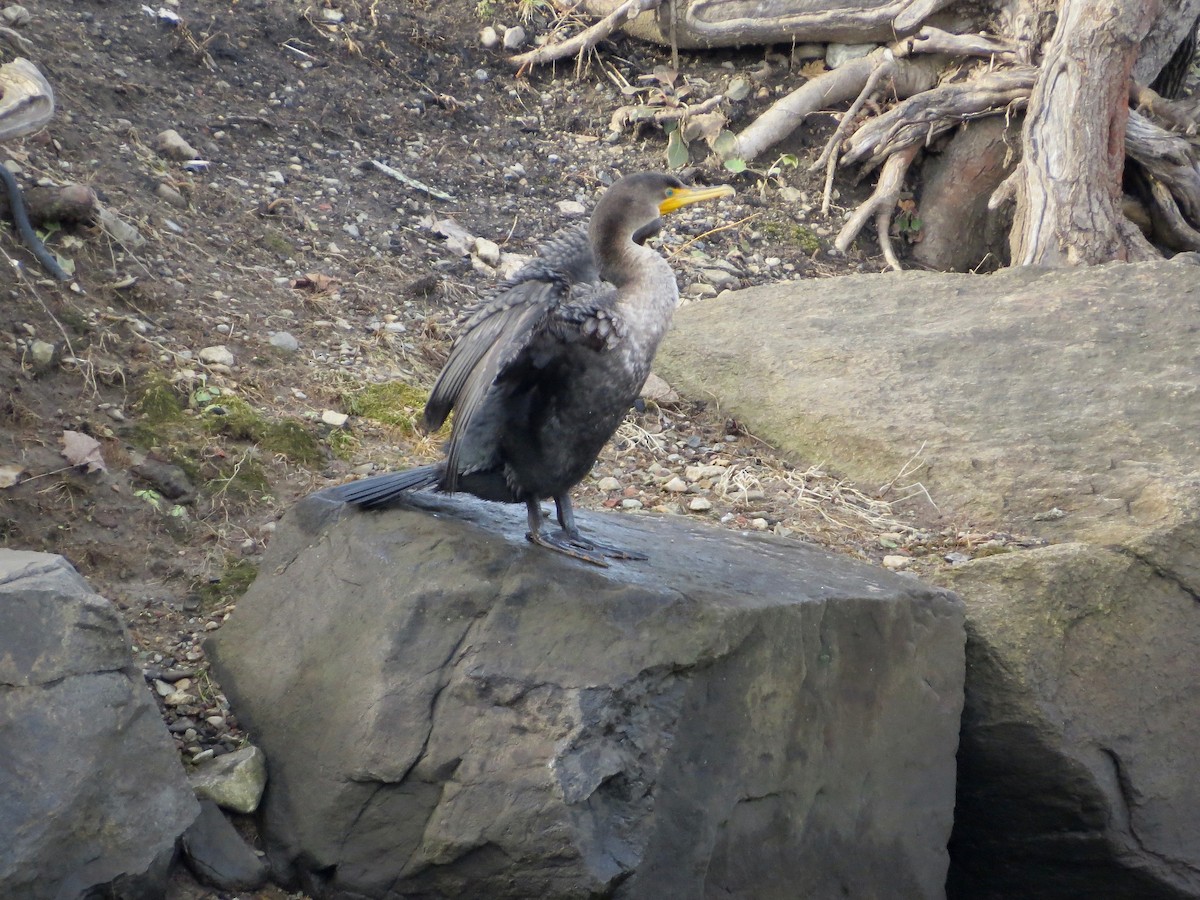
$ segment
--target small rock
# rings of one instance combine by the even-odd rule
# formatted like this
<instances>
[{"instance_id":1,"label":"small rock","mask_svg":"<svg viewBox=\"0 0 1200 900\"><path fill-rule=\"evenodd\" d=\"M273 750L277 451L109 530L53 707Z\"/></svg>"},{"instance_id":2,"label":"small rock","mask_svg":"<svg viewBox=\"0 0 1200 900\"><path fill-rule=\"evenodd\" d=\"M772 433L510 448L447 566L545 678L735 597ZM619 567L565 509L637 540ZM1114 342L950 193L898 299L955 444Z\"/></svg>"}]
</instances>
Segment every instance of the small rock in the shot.
<instances>
[{"instance_id":1,"label":"small rock","mask_svg":"<svg viewBox=\"0 0 1200 900\"><path fill-rule=\"evenodd\" d=\"M586 212L586 207L580 202L573 200L561 200L556 204L560 213L565 216L571 218L575 218L584 216Z\"/></svg>"},{"instance_id":2,"label":"small rock","mask_svg":"<svg viewBox=\"0 0 1200 900\"><path fill-rule=\"evenodd\" d=\"M187 209L189 205L188 201L181 193L171 186L165 183L159 183L155 189L155 194L158 198L175 207L181 209Z\"/></svg>"},{"instance_id":3,"label":"small rock","mask_svg":"<svg viewBox=\"0 0 1200 900\"><path fill-rule=\"evenodd\" d=\"M866 56L876 49L877 44L850 44L830 43L826 50L825 58L827 67L834 70L849 61Z\"/></svg>"},{"instance_id":4,"label":"small rock","mask_svg":"<svg viewBox=\"0 0 1200 900\"><path fill-rule=\"evenodd\" d=\"M727 466L717 465L696 465L685 468L685 477L688 481L695 482L708 478L713 478L724 474L727 470Z\"/></svg>"},{"instance_id":5,"label":"small rock","mask_svg":"<svg viewBox=\"0 0 1200 900\"><path fill-rule=\"evenodd\" d=\"M0 489L11 487L16 485L21 479L24 473L23 467L9 464L0 466Z\"/></svg>"},{"instance_id":6,"label":"small rock","mask_svg":"<svg viewBox=\"0 0 1200 900\"><path fill-rule=\"evenodd\" d=\"M479 38L480 44L486 49L493 49L499 45L500 37L495 28L491 26L487 26L480 31Z\"/></svg>"},{"instance_id":7,"label":"small rock","mask_svg":"<svg viewBox=\"0 0 1200 900\"><path fill-rule=\"evenodd\" d=\"M6 24L14 28L22 27L30 23L32 17L30 13L24 6L18 5L13 5L0 10L0 16Z\"/></svg>"},{"instance_id":8,"label":"small rock","mask_svg":"<svg viewBox=\"0 0 1200 900\"><path fill-rule=\"evenodd\" d=\"M299 348L299 342L294 336L287 332L273 332L269 338L269 343L273 346L285 352L296 352Z\"/></svg>"},{"instance_id":9,"label":"small rock","mask_svg":"<svg viewBox=\"0 0 1200 900\"><path fill-rule=\"evenodd\" d=\"M605 476L599 480L597 486L599 490L607 492L615 491L621 489L622 485L615 477L609 476Z\"/></svg>"},{"instance_id":10,"label":"small rock","mask_svg":"<svg viewBox=\"0 0 1200 900\"><path fill-rule=\"evenodd\" d=\"M344 428L349 418L347 414L331 410L323 410L321 414L321 421L328 426L335 428Z\"/></svg>"},{"instance_id":11,"label":"small rock","mask_svg":"<svg viewBox=\"0 0 1200 900\"><path fill-rule=\"evenodd\" d=\"M686 288L683 293L686 297L698 299L708 299L717 296L717 289L711 285L701 282L694 282Z\"/></svg>"},{"instance_id":12,"label":"small rock","mask_svg":"<svg viewBox=\"0 0 1200 900\"><path fill-rule=\"evenodd\" d=\"M35 370L39 372L47 371L55 364L57 356L57 349L55 345L41 340L35 340L30 344L29 353Z\"/></svg>"},{"instance_id":13,"label":"small rock","mask_svg":"<svg viewBox=\"0 0 1200 900\"><path fill-rule=\"evenodd\" d=\"M738 283L737 277L731 273L722 269L714 268L708 268L701 271L701 278L716 290L719 291L736 287Z\"/></svg>"},{"instance_id":14,"label":"small rock","mask_svg":"<svg viewBox=\"0 0 1200 900\"><path fill-rule=\"evenodd\" d=\"M897 571L905 568L911 563L911 558L903 555L885 555L882 560L882 564L886 568Z\"/></svg>"},{"instance_id":15,"label":"small rock","mask_svg":"<svg viewBox=\"0 0 1200 900\"><path fill-rule=\"evenodd\" d=\"M626 498L621 501L620 505L622 509L634 510L643 508L643 503L639 500L635 498Z\"/></svg>"},{"instance_id":16,"label":"small rock","mask_svg":"<svg viewBox=\"0 0 1200 900\"><path fill-rule=\"evenodd\" d=\"M178 161L185 161L196 157L200 154L185 141L175 129L167 129L157 135L154 142L155 151L166 158Z\"/></svg>"},{"instance_id":17,"label":"small rock","mask_svg":"<svg viewBox=\"0 0 1200 900\"><path fill-rule=\"evenodd\" d=\"M198 354L198 359L203 363L210 365L218 365L230 367L234 364L234 357L231 351L224 345L215 345L201 349Z\"/></svg>"},{"instance_id":18,"label":"small rock","mask_svg":"<svg viewBox=\"0 0 1200 900\"><path fill-rule=\"evenodd\" d=\"M680 398L679 394L662 378L651 372L642 387L641 396L646 399L659 403L670 403L677 402Z\"/></svg>"},{"instance_id":19,"label":"small rock","mask_svg":"<svg viewBox=\"0 0 1200 900\"><path fill-rule=\"evenodd\" d=\"M181 842L184 858L188 866L200 881L221 891L250 891L261 887L267 879L267 866L244 841L216 804L209 800L203 800L200 814L184 833Z\"/></svg>"},{"instance_id":20,"label":"small rock","mask_svg":"<svg viewBox=\"0 0 1200 900\"><path fill-rule=\"evenodd\" d=\"M129 472L167 499L176 500L194 492L194 488L183 468L149 456L141 459L136 458Z\"/></svg>"},{"instance_id":21,"label":"small rock","mask_svg":"<svg viewBox=\"0 0 1200 900\"><path fill-rule=\"evenodd\" d=\"M694 497L689 504L689 510L696 512L705 512L712 509L712 503L704 497Z\"/></svg>"},{"instance_id":22,"label":"small rock","mask_svg":"<svg viewBox=\"0 0 1200 900\"><path fill-rule=\"evenodd\" d=\"M499 265L501 255L499 245L492 241L481 237L477 237L474 242L472 252L480 261L493 268Z\"/></svg>"},{"instance_id":23,"label":"small rock","mask_svg":"<svg viewBox=\"0 0 1200 900\"><path fill-rule=\"evenodd\" d=\"M345 18L344 12L333 8L325 7L320 10L320 16L323 22L330 24L339 24L343 22Z\"/></svg>"},{"instance_id":24,"label":"small rock","mask_svg":"<svg viewBox=\"0 0 1200 900\"><path fill-rule=\"evenodd\" d=\"M282 172L278 170L271 170L266 173L266 183L271 186L280 187L286 185L286 179Z\"/></svg>"},{"instance_id":25,"label":"small rock","mask_svg":"<svg viewBox=\"0 0 1200 900\"><path fill-rule=\"evenodd\" d=\"M769 528L769 523L767 519L760 517L752 519L750 523L751 527L757 530L765 530Z\"/></svg>"},{"instance_id":26,"label":"small rock","mask_svg":"<svg viewBox=\"0 0 1200 900\"><path fill-rule=\"evenodd\" d=\"M527 35L525 29L519 25L506 28L503 39L503 43L504 49L511 51L517 50L524 45L527 39Z\"/></svg>"},{"instance_id":27,"label":"small rock","mask_svg":"<svg viewBox=\"0 0 1200 900\"><path fill-rule=\"evenodd\" d=\"M185 691L173 691L172 693L165 696L163 700L164 704L168 706L184 706L194 704L199 701L196 696Z\"/></svg>"},{"instance_id":28,"label":"small rock","mask_svg":"<svg viewBox=\"0 0 1200 900\"><path fill-rule=\"evenodd\" d=\"M267 778L265 757L262 750L252 744L241 749L209 761L193 770L189 775L189 781L198 798L211 800L227 810L248 814L257 809Z\"/></svg>"},{"instance_id":29,"label":"small rock","mask_svg":"<svg viewBox=\"0 0 1200 900\"><path fill-rule=\"evenodd\" d=\"M673 492L678 493L687 491L688 485L683 479L676 475L663 485L663 489L669 492Z\"/></svg>"}]
</instances>

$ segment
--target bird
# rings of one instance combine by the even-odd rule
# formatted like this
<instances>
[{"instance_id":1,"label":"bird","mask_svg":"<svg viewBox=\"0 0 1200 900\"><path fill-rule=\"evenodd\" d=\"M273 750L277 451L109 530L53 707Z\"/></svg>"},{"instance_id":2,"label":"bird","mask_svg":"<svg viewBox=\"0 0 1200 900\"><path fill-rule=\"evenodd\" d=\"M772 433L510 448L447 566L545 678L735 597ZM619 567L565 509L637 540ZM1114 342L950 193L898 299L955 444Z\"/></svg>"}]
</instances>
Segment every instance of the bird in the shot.
<instances>
[{"instance_id":1,"label":"bird","mask_svg":"<svg viewBox=\"0 0 1200 900\"><path fill-rule=\"evenodd\" d=\"M644 560L645 555L588 539L577 527L569 491L585 477L639 395L679 297L675 276L665 258L644 243L663 228L663 216L687 205L733 195L730 185L691 189L671 174L644 172L617 179L600 198L588 223L562 230L539 247L536 256L479 305L465 323L433 387L424 410L424 426L433 432L454 412L451 431L440 462L349 482L319 493L364 509L390 505L412 491L466 492L488 501L526 504L529 539L533 544L603 567L609 559ZM553 498L560 532L546 533L540 503Z\"/></svg>"}]
</instances>

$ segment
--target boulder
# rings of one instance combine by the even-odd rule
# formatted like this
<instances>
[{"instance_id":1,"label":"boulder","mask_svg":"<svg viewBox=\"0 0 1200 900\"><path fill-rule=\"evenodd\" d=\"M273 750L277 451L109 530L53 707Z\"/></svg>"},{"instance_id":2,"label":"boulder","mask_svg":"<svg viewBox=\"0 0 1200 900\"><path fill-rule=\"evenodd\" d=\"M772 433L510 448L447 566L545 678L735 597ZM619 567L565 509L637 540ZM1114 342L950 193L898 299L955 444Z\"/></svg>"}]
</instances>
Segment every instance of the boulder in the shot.
<instances>
[{"instance_id":1,"label":"boulder","mask_svg":"<svg viewBox=\"0 0 1200 900\"><path fill-rule=\"evenodd\" d=\"M1200 731L1197 592L1158 572L1152 563L1122 550L1067 543L1033 551L986 558L946 573L945 579L969 599L967 700L963 723L950 895L963 898L1101 898L1147 900L1200 897Z\"/></svg>"},{"instance_id":2,"label":"boulder","mask_svg":"<svg viewBox=\"0 0 1200 900\"><path fill-rule=\"evenodd\" d=\"M162 896L176 840L200 811L186 780L177 753L140 672L132 662L128 636L114 606L93 592L69 563L57 555L0 549L0 778L0 896L32 900L82 897L100 889L119 897Z\"/></svg>"},{"instance_id":3,"label":"boulder","mask_svg":"<svg viewBox=\"0 0 1200 900\"><path fill-rule=\"evenodd\" d=\"M920 273L842 278L758 288L680 310L655 366L684 395L715 397L725 413L799 458L819 461L868 486L892 483L903 469L959 527L1020 531L1053 545L980 559L935 576L964 597L968 620L967 679L950 894L962 898L1200 897L1200 754L1200 653L1200 399L1195 352L1200 306L1200 271L1187 253L1173 261L1057 271L1016 268L984 277Z\"/></svg>"},{"instance_id":4,"label":"boulder","mask_svg":"<svg viewBox=\"0 0 1200 900\"><path fill-rule=\"evenodd\" d=\"M952 594L794 542L720 531L673 519L581 514L582 529L606 542L645 549L652 558L603 569L527 544L519 508L430 494L383 513L358 513L313 496L282 520L258 579L206 649L227 695L269 760L270 780L259 814L274 873L320 897L448 896L501 898L943 896L963 672L961 606Z\"/></svg>"}]
</instances>

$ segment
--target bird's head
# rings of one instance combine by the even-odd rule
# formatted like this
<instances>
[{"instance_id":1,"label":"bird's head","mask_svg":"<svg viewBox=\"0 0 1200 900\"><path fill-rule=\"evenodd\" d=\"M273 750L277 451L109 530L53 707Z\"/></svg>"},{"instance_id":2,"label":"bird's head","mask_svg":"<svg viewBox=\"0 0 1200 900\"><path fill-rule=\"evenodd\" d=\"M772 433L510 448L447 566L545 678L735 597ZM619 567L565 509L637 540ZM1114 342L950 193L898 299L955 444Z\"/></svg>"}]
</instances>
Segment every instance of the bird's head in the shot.
<instances>
[{"instance_id":1,"label":"bird's head","mask_svg":"<svg viewBox=\"0 0 1200 900\"><path fill-rule=\"evenodd\" d=\"M700 202L733 195L735 190L729 185L701 188L689 188L676 177L665 173L639 173L619 179L606 192L597 205L591 221L592 242L600 245L609 241L633 241L639 244L661 229L661 217L685 206Z\"/></svg>"}]
</instances>

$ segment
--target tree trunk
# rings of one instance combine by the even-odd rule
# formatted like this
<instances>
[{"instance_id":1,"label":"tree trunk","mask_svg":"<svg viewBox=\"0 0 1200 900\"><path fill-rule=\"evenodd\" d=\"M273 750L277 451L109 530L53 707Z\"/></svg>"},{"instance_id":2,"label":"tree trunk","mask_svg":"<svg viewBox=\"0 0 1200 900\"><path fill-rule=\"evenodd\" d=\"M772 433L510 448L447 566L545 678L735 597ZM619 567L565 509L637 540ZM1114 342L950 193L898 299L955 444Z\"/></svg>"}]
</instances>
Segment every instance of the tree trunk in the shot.
<instances>
[{"instance_id":1,"label":"tree trunk","mask_svg":"<svg viewBox=\"0 0 1200 900\"><path fill-rule=\"evenodd\" d=\"M1159 0L1114 0L1100 5L1090 0L1062 0L1057 24L1029 103L1022 138L1023 158L1015 184L1017 201L1011 243L1013 264L1074 265L1158 257L1145 239L1123 216L1120 208L1129 79L1141 42L1159 11Z\"/></svg>"}]
</instances>

